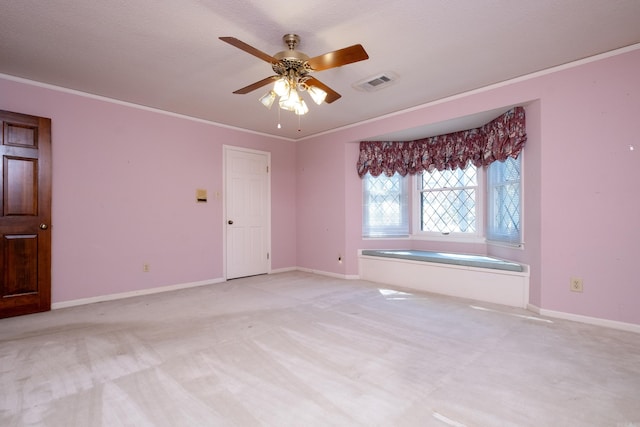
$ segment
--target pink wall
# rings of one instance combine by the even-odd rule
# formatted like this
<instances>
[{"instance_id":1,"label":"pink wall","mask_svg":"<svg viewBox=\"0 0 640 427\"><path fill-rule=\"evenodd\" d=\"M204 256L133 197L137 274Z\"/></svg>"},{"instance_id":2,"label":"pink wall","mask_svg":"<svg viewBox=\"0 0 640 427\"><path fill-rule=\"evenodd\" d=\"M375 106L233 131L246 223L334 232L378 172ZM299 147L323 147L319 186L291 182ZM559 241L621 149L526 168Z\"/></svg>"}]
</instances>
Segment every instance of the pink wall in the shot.
<instances>
[{"instance_id":1,"label":"pink wall","mask_svg":"<svg viewBox=\"0 0 640 427\"><path fill-rule=\"evenodd\" d=\"M340 264L337 257L345 255L345 172L343 166L345 144L328 141L323 144L303 142L298 142L298 153L303 153L297 157L298 182L297 203L296 209L298 220L297 239L298 261L304 260L303 267L314 270L344 274L344 263Z\"/></svg>"},{"instance_id":2,"label":"pink wall","mask_svg":"<svg viewBox=\"0 0 640 427\"><path fill-rule=\"evenodd\" d=\"M640 124L640 49L629 53L551 75L544 79L546 92L542 104L542 136L544 141L542 163L542 260L544 284L542 291L542 304L544 308L640 324L640 313L637 303L640 299L640 281L637 274L637 261L640 254ZM567 292L567 281L572 275L584 278L585 293L581 294Z\"/></svg>"},{"instance_id":3,"label":"pink wall","mask_svg":"<svg viewBox=\"0 0 640 427\"><path fill-rule=\"evenodd\" d=\"M640 182L640 71L640 50L630 50L614 56L476 92L329 134L293 143L8 80L0 78L0 109L48 117L53 119L53 302L58 302L162 286L222 278L223 201L213 196L222 190L222 146L226 144L270 151L272 162L272 269L299 267L342 275L357 275L357 249L371 247L407 247L486 253L527 263L531 266L531 303L543 309L640 324L640 312L634 305L640 298L640 282L636 276L635 260L640 252L640 199L636 183ZM361 237L361 180L356 176L357 141L381 134L468 115L511 105L526 105L529 138L524 157L525 199L524 225L526 244L524 250L468 245L460 246L408 240L364 241ZM585 290L583 294L569 292L569 279L574 275L583 278ZM207 188L211 200L205 205L194 203L195 188ZM151 273L141 272L145 261L151 265Z\"/></svg>"},{"instance_id":4,"label":"pink wall","mask_svg":"<svg viewBox=\"0 0 640 427\"><path fill-rule=\"evenodd\" d=\"M295 266L295 197L295 144L190 120L7 80L0 79L0 109L52 118L53 162L52 251L52 300L58 302L164 286L223 278L223 193L222 148L224 144L271 151L272 171L272 234L272 269ZM209 203L195 203L196 188L208 189ZM143 263L150 263L150 273L142 272Z\"/></svg>"},{"instance_id":5,"label":"pink wall","mask_svg":"<svg viewBox=\"0 0 640 427\"><path fill-rule=\"evenodd\" d=\"M636 303L640 298L640 281L637 277L635 262L640 250L640 198L637 186L640 181L640 50L636 49L594 61L494 87L404 113L304 141L298 148L298 170L315 170L315 176L300 178L298 190L299 214L298 249L298 265L350 275L357 274L356 249L375 247L405 247L485 253L519 261L531 265L531 303L539 308L630 323L640 324L640 313ZM516 104L526 107L529 137L524 158L525 199L524 224L526 245L524 250L480 245L460 245L408 240L362 240L361 235L361 182L354 170L358 147L357 141L381 134L445 120ZM303 225L326 221L327 216L345 224L345 234L329 236L322 231L302 233ZM347 249L343 266L325 261L341 245ZM584 293L569 292L569 279L576 276L584 280ZM314 194L314 208L300 203L306 194ZM339 178L343 177L346 194L333 190ZM338 158L341 154L335 145L344 145L343 162ZM324 165L330 165L329 170L317 170ZM330 176L331 188L325 185Z\"/></svg>"}]
</instances>

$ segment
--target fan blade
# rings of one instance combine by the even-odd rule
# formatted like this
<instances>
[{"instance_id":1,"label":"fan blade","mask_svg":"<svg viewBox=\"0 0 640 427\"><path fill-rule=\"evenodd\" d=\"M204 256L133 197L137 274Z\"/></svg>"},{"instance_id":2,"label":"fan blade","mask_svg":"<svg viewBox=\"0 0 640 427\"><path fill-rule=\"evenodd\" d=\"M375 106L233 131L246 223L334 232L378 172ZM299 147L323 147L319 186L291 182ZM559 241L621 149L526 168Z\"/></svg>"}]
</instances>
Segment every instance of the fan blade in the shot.
<instances>
[{"instance_id":1,"label":"fan blade","mask_svg":"<svg viewBox=\"0 0 640 427\"><path fill-rule=\"evenodd\" d=\"M358 44L352 46L318 56L311 58L307 61L308 65L315 71L320 71L341 66L352 63L368 59L369 57L362 45Z\"/></svg>"},{"instance_id":2,"label":"fan blade","mask_svg":"<svg viewBox=\"0 0 640 427\"><path fill-rule=\"evenodd\" d=\"M278 77L279 76L271 76L266 78L245 87L237 90L232 93L237 94L246 94L262 87L270 83L275 81Z\"/></svg>"},{"instance_id":3,"label":"fan blade","mask_svg":"<svg viewBox=\"0 0 640 427\"><path fill-rule=\"evenodd\" d=\"M263 60L270 63L275 63L279 61L271 56L241 41L234 37L219 37L219 39L227 43Z\"/></svg>"},{"instance_id":4,"label":"fan blade","mask_svg":"<svg viewBox=\"0 0 640 427\"><path fill-rule=\"evenodd\" d=\"M325 100L326 103L331 103L339 99L341 95L332 89L313 77L309 77L305 83L309 86L315 86L323 90L328 94Z\"/></svg>"}]
</instances>

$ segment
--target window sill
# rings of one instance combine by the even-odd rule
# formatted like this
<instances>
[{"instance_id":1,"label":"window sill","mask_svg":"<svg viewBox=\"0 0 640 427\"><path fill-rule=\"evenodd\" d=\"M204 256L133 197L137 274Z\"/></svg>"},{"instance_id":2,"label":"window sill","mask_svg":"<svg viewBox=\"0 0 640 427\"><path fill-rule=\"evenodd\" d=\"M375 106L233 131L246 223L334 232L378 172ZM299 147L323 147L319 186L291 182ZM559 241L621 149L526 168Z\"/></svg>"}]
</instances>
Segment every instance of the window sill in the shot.
<instances>
[{"instance_id":1,"label":"window sill","mask_svg":"<svg viewBox=\"0 0 640 427\"><path fill-rule=\"evenodd\" d=\"M524 243L511 243L502 241L492 240L487 239L486 243L491 246L508 248L509 249L524 250Z\"/></svg>"},{"instance_id":2,"label":"window sill","mask_svg":"<svg viewBox=\"0 0 640 427\"><path fill-rule=\"evenodd\" d=\"M362 239L365 240L410 240L412 236L404 235L400 235L396 236L390 235L388 236L363 236Z\"/></svg>"}]
</instances>

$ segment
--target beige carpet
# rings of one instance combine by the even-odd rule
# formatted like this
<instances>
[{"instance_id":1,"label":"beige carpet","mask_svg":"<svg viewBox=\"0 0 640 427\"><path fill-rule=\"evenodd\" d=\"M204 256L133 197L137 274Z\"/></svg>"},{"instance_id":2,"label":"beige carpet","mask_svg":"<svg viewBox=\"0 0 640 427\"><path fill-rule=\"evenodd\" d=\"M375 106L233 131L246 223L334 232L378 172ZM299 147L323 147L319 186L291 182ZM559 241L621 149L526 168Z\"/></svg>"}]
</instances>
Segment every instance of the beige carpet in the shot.
<instances>
[{"instance_id":1,"label":"beige carpet","mask_svg":"<svg viewBox=\"0 0 640 427\"><path fill-rule=\"evenodd\" d=\"M369 282L341 280L299 272L293 272L235 280L193 289L63 309L47 313L0 320L0 426L8 426L428 426L640 426L640 335L571 322L539 318L528 311L427 294L410 294L377 287Z\"/></svg>"}]
</instances>

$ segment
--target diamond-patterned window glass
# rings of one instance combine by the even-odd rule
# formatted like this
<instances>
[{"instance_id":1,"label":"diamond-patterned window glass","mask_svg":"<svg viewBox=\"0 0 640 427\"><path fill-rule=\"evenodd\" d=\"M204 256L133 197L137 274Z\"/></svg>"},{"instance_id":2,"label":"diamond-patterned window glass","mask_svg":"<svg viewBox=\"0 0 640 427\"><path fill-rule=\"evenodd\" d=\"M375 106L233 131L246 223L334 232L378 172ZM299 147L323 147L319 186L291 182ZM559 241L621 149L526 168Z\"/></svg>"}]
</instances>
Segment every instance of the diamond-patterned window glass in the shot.
<instances>
[{"instance_id":1,"label":"diamond-patterned window glass","mask_svg":"<svg viewBox=\"0 0 640 427\"><path fill-rule=\"evenodd\" d=\"M375 177L368 174L363 177L363 237L370 237L407 236L409 232L408 191L406 179L397 173L390 177L383 175Z\"/></svg>"},{"instance_id":2,"label":"diamond-patterned window glass","mask_svg":"<svg viewBox=\"0 0 640 427\"><path fill-rule=\"evenodd\" d=\"M421 196L421 230L426 232L451 233L469 233L473 234L477 232L477 188L478 184L477 167L470 165L464 169L424 172L420 175L419 184L419 189Z\"/></svg>"},{"instance_id":3,"label":"diamond-patterned window glass","mask_svg":"<svg viewBox=\"0 0 640 427\"><path fill-rule=\"evenodd\" d=\"M522 240L521 231L521 161L520 156L516 159L510 158L503 162L497 161L489 165L487 178L488 188L488 207L487 238L491 240L502 241L514 244L521 244Z\"/></svg>"}]
</instances>

